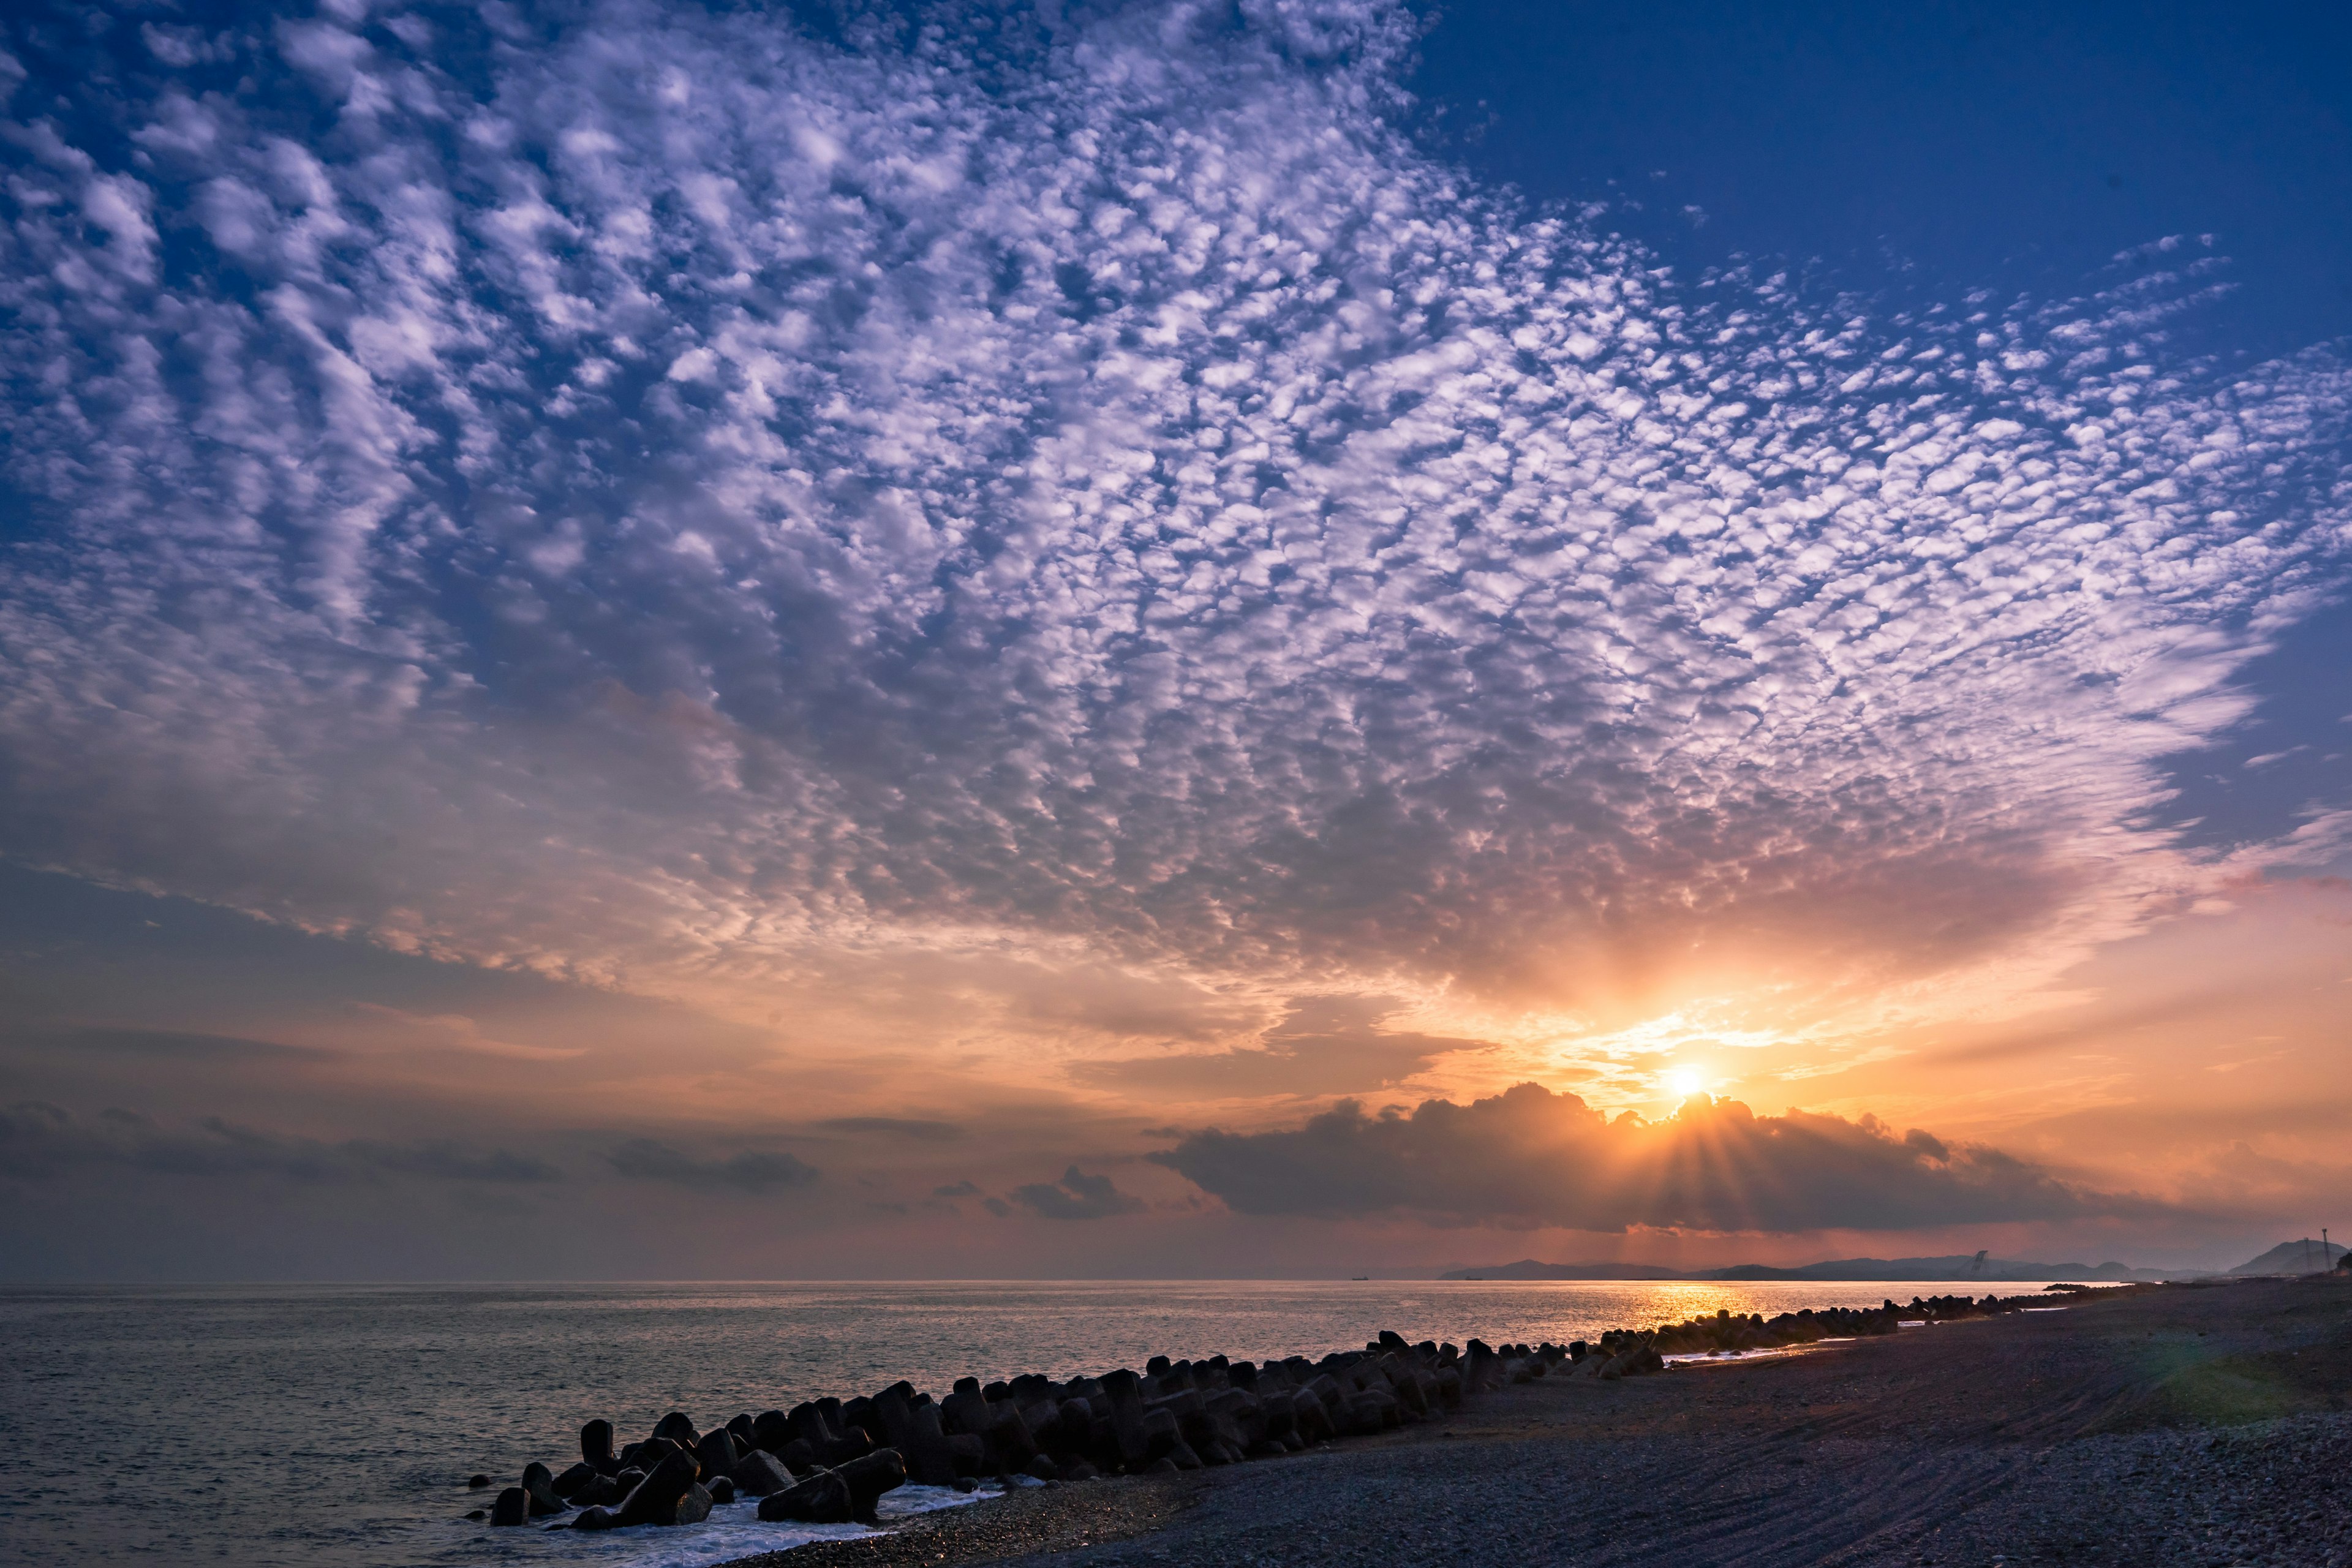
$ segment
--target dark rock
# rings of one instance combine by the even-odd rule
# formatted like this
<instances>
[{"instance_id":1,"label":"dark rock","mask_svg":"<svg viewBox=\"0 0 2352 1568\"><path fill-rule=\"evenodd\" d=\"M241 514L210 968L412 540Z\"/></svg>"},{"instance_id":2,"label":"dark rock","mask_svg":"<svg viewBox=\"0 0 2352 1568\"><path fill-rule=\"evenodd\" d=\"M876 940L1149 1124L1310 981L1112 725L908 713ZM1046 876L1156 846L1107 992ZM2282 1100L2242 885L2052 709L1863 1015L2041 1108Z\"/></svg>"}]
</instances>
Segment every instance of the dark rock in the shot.
<instances>
[{"instance_id":1,"label":"dark rock","mask_svg":"<svg viewBox=\"0 0 2352 1568\"><path fill-rule=\"evenodd\" d=\"M1147 1466L1142 1473L1147 1474L1173 1474L1180 1473L1180 1468L1171 1457L1162 1456Z\"/></svg>"},{"instance_id":2,"label":"dark rock","mask_svg":"<svg viewBox=\"0 0 2352 1568\"><path fill-rule=\"evenodd\" d=\"M1177 1418L1174 1413L1163 1407L1155 1407L1144 1413L1141 1423L1148 1458L1154 1458L1165 1456L1175 1445L1182 1440Z\"/></svg>"},{"instance_id":3,"label":"dark rock","mask_svg":"<svg viewBox=\"0 0 2352 1568\"><path fill-rule=\"evenodd\" d=\"M1246 1450L1245 1458L1253 1460L1286 1458L1290 1451L1276 1440L1262 1440Z\"/></svg>"},{"instance_id":4,"label":"dark rock","mask_svg":"<svg viewBox=\"0 0 2352 1568\"><path fill-rule=\"evenodd\" d=\"M847 1483L835 1470L816 1469L784 1490L762 1498L758 1506L758 1518L764 1521L794 1521L818 1523L847 1523L852 1518L853 1502Z\"/></svg>"},{"instance_id":5,"label":"dark rock","mask_svg":"<svg viewBox=\"0 0 2352 1568\"><path fill-rule=\"evenodd\" d=\"M884 1428L889 1446L898 1449L911 1478L922 1485L950 1486L959 1472L942 1425L940 1408L928 1403L917 1405L908 1396L908 1385L901 1383L883 1391L871 1401L872 1414Z\"/></svg>"},{"instance_id":6,"label":"dark rock","mask_svg":"<svg viewBox=\"0 0 2352 1568\"><path fill-rule=\"evenodd\" d=\"M756 1451L739 1461L730 1477L734 1489L750 1497L764 1497L789 1489L793 1483L792 1475L784 1465L770 1453Z\"/></svg>"},{"instance_id":7,"label":"dark rock","mask_svg":"<svg viewBox=\"0 0 2352 1568\"><path fill-rule=\"evenodd\" d=\"M545 1464L535 1461L525 1468L521 1480L521 1488L530 1499L530 1512L534 1517L546 1517L566 1511L567 1506L558 1495L552 1485L552 1476Z\"/></svg>"},{"instance_id":8,"label":"dark rock","mask_svg":"<svg viewBox=\"0 0 2352 1568\"><path fill-rule=\"evenodd\" d=\"M871 1447L887 1446L885 1424L876 1411L874 1399L861 1396L840 1405L837 1412L826 1412L827 1419L846 1436L853 1427L865 1433Z\"/></svg>"},{"instance_id":9,"label":"dark rock","mask_svg":"<svg viewBox=\"0 0 2352 1568\"><path fill-rule=\"evenodd\" d=\"M603 1478L593 1466L583 1461L573 1465L553 1479L551 1485L553 1490L560 1499L573 1500L588 1494L599 1486Z\"/></svg>"},{"instance_id":10,"label":"dark rock","mask_svg":"<svg viewBox=\"0 0 2352 1568\"><path fill-rule=\"evenodd\" d=\"M795 1474L805 1473L818 1468L821 1462L817 1452L806 1439L795 1437L786 1443L775 1455L787 1469Z\"/></svg>"},{"instance_id":11,"label":"dark rock","mask_svg":"<svg viewBox=\"0 0 2352 1568\"><path fill-rule=\"evenodd\" d=\"M875 1505L880 1496L908 1482L908 1471L901 1456L893 1449L880 1448L838 1468L834 1473L847 1485L852 1498L852 1517L867 1524L875 1521ZM953 1485L952 1475L945 1484Z\"/></svg>"},{"instance_id":12,"label":"dark rock","mask_svg":"<svg viewBox=\"0 0 2352 1568\"><path fill-rule=\"evenodd\" d=\"M977 1479L968 1476L959 1476L953 1484L954 1489L960 1493L969 1494L977 1491L980 1484Z\"/></svg>"},{"instance_id":13,"label":"dark rock","mask_svg":"<svg viewBox=\"0 0 2352 1568\"><path fill-rule=\"evenodd\" d=\"M1062 1479L1072 1482L1090 1480L1098 1477L1101 1472L1093 1465L1081 1458L1075 1461L1063 1471Z\"/></svg>"},{"instance_id":14,"label":"dark rock","mask_svg":"<svg viewBox=\"0 0 2352 1568\"><path fill-rule=\"evenodd\" d=\"M780 1454L785 1446L793 1440L795 1435L788 1419L782 1411L770 1410L758 1415L751 1423L751 1446L772 1454Z\"/></svg>"},{"instance_id":15,"label":"dark rock","mask_svg":"<svg viewBox=\"0 0 2352 1568\"><path fill-rule=\"evenodd\" d=\"M723 1476L709 1480L706 1486L714 1504L726 1504L733 1502L736 1497L736 1489L731 1478Z\"/></svg>"},{"instance_id":16,"label":"dark rock","mask_svg":"<svg viewBox=\"0 0 2352 1568\"><path fill-rule=\"evenodd\" d=\"M851 1429L846 1418L847 1409L840 1402L827 1399L797 1405L787 1419L793 1436L807 1443L810 1458L803 1463L788 1458L786 1463L796 1471L817 1466L828 1467L845 1463L867 1452L875 1446L871 1435L862 1428ZM862 1415L871 1419L871 1401L854 1401Z\"/></svg>"},{"instance_id":17,"label":"dark rock","mask_svg":"<svg viewBox=\"0 0 2352 1568\"><path fill-rule=\"evenodd\" d=\"M615 1523L623 1528L642 1524L670 1524L676 1522L677 1505L695 1484L699 1468L690 1453L673 1448L624 1499L614 1513Z\"/></svg>"},{"instance_id":18,"label":"dark rock","mask_svg":"<svg viewBox=\"0 0 2352 1568\"><path fill-rule=\"evenodd\" d=\"M677 1525L699 1523L708 1520L716 1499L713 1494L698 1483L690 1486L676 1505L670 1523Z\"/></svg>"},{"instance_id":19,"label":"dark rock","mask_svg":"<svg viewBox=\"0 0 2352 1568\"><path fill-rule=\"evenodd\" d=\"M614 1451L614 1427L610 1421L600 1418L586 1422L581 1428L580 1436L582 1458L584 1462L609 1475L615 1468Z\"/></svg>"},{"instance_id":20,"label":"dark rock","mask_svg":"<svg viewBox=\"0 0 2352 1568\"><path fill-rule=\"evenodd\" d=\"M950 1438L961 1435L984 1436L993 1421L992 1412L974 1380L968 1378L959 1381L957 1388L940 1404L943 1428Z\"/></svg>"},{"instance_id":21,"label":"dark rock","mask_svg":"<svg viewBox=\"0 0 2352 1568\"><path fill-rule=\"evenodd\" d=\"M1265 1436L1265 1404L1247 1391L1228 1388L1210 1397L1206 1405L1216 1424L1215 1436L1238 1451L1246 1450Z\"/></svg>"},{"instance_id":22,"label":"dark rock","mask_svg":"<svg viewBox=\"0 0 2352 1568\"><path fill-rule=\"evenodd\" d=\"M586 1531L598 1531L614 1528L616 1522L613 1514L604 1506L592 1506L584 1510L572 1521L572 1529Z\"/></svg>"},{"instance_id":23,"label":"dark rock","mask_svg":"<svg viewBox=\"0 0 2352 1568\"><path fill-rule=\"evenodd\" d=\"M488 1510L477 1509L468 1511L465 1517L471 1521L485 1521L488 1516Z\"/></svg>"},{"instance_id":24,"label":"dark rock","mask_svg":"<svg viewBox=\"0 0 2352 1568\"><path fill-rule=\"evenodd\" d=\"M1180 1470L1197 1470L1203 1468L1203 1461L1196 1451L1188 1445L1180 1441L1166 1456Z\"/></svg>"},{"instance_id":25,"label":"dark rock","mask_svg":"<svg viewBox=\"0 0 2352 1568\"><path fill-rule=\"evenodd\" d=\"M992 1406L990 1423L984 1434L985 1453L982 1467L992 1471L1023 1468L1038 1451L1038 1446L1018 1405L1009 1401Z\"/></svg>"},{"instance_id":26,"label":"dark rock","mask_svg":"<svg viewBox=\"0 0 2352 1568\"><path fill-rule=\"evenodd\" d=\"M730 1475L740 1456L731 1434L726 1428L716 1428L702 1436L693 1449L703 1476L709 1477Z\"/></svg>"},{"instance_id":27,"label":"dark rock","mask_svg":"<svg viewBox=\"0 0 2352 1568\"><path fill-rule=\"evenodd\" d=\"M665 1415L656 1425L652 1436L676 1443L681 1448L691 1451L700 1440L700 1435L689 1417L681 1412L674 1411Z\"/></svg>"},{"instance_id":28,"label":"dark rock","mask_svg":"<svg viewBox=\"0 0 2352 1568\"><path fill-rule=\"evenodd\" d=\"M493 1528L520 1526L527 1522L530 1516L530 1496L520 1486L506 1488L499 1493L489 1512L489 1523Z\"/></svg>"},{"instance_id":29,"label":"dark rock","mask_svg":"<svg viewBox=\"0 0 2352 1568\"><path fill-rule=\"evenodd\" d=\"M470 1477L466 1484L469 1489L485 1489L490 1485L490 1478L487 1475L478 1473Z\"/></svg>"},{"instance_id":30,"label":"dark rock","mask_svg":"<svg viewBox=\"0 0 2352 1568\"><path fill-rule=\"evenodd\" d=\"M657 1435L624 1450L624 1464L649 1472L664 1458L672 1454L685 1454L691 1458L691 1453L684 1447Z\"/></svg>"},{"instance_id":31,"label":"dark rock","mask_svg":"<svg viewBox=\"0 0 2352 1568\"><path fill-rule=\"evenodd\" d=\"M1053 1481L1059 1479L1060 1470L1054 1459L1045 1454L1038 1454L1024 1468L1024 1473L1042 1481Z\"/></svg>"},{"instance_id":32,"label":"dark rock","mask_svg":"<svg viewBox=\"0 0 2352 1568\"><path fill-rule=\"evenodd\" d=\"M1110 1439L1119 1463L1137 1468L1150 1456L1150 1441L1145 1427L1145 1410L1139 1394L1139 1381L1133 1372L1122 1369L1103 1378L1104 1392L1111 1405Z\"/></svg>"},{"instance_id":33,"label":"dark rock","mask_svg":"<svg viewBox=\"0 0 2352 1568\"><path fill-rule=\"evenodd\" d=\"M1062 1399L1057 1408L1053 1446L1056 1452L1081 1455L1093 1446L1094 1415L1090 1405L1082 1397Z\"/></svg>"}]
</instances>

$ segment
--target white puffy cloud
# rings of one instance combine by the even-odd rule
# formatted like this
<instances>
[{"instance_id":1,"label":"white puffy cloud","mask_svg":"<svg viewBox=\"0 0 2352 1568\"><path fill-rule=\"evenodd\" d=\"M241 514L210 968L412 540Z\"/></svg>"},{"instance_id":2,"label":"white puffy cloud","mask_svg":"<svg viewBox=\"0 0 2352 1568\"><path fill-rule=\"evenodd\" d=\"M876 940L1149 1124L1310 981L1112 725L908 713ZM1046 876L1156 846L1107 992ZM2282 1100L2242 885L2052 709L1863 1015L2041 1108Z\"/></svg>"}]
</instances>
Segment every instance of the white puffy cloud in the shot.
<instances>
[{"instance_id":1,"label":"white puffy cloud","mask_svg":"<svg viewBox=\"0 0 2352 1568\"><path fill-rule=\"evenodd\" d=\"M922 28L859 16L823 41L771 16L622 4L370 28L327 15L215 36L155 29L70 116L16 100L0 265L9 483L20 499L0 605L0 848L12 857L448 955L652 985L787 972L831 947L991 945L1248 980L1414 988L1570 1010L1692 958L1776 984L1916 978L2129 921L2190 879L2146 816L2160 795L2154 758L2208 738L2241 710L2231 671L2344 574L2344 370L2324 354L2229 374L2166 358L2166 321L2213 283L2197 247L2149 251L2081 300L1967 300L1893 314L1760 274L1679 277L1591 215L1529 213L1422 155L1386 120L1404 18L1378 5L1130 6L1068 20L948 6Z\"/></svg>"}]
</instances>

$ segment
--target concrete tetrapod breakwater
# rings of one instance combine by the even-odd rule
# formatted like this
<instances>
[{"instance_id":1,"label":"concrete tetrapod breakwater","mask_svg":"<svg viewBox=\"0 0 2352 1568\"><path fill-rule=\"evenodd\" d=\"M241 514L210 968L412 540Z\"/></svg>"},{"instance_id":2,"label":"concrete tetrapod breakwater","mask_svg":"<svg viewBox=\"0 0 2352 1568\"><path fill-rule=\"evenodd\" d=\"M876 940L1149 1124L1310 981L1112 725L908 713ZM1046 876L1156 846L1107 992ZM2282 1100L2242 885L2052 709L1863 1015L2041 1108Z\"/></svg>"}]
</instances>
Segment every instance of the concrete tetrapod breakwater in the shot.
<instances>
[{"instance_id":1,"label":"concrete tetrapod breakwater","mask_svg":"<svg viewBox=\"0 0 2352 1568\"><path fill-rule=\"evenodd\" d=\"M592 1419L580 1429L580 1459L559 1474L536 1462L485 1511L492 1526L517 1526L580 1510L551 1528L592 1530L700 1522L716 1504L757 1497L761 1521L873 1523L879 1498L908 1481L970 1491L984 1478L1076 1481L1100 1475L1183 1471L1260 1459L1441 1417L1480 1393L1559 1374L1616 1379L1664 1372L1667 1356L1748 1352L1894 1333L1904 1324L1989 1316L2048 1303L2050 1297L1940 1297L1898 1305L1733 1317L1727 1312L1645 1331L1612 1330L1592 1342L1456 1346L1383 1332L1361 1350L1265 1361L1150 1359L1142 1373L1124 1369L1057 1382L1034 1373L985 1384L967 1376L939 1400L902 1381L866 1397L807 1401L788 1411L746 1412L706 1431L681 1411L667 1415L646 1437L617 1447L611 1422Z\"/></svg>"}]
</instances>

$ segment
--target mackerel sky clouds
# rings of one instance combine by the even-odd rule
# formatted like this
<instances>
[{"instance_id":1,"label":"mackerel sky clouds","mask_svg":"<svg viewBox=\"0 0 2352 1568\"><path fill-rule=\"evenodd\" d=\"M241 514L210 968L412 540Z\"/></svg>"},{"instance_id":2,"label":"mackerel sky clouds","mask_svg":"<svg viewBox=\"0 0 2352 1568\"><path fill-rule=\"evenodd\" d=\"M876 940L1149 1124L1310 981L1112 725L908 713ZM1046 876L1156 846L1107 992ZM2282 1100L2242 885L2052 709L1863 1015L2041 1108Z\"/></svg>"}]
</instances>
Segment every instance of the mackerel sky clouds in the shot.
<instances>
[{"instance_id":1,"label":"mackerel sky clouds","mask_svg":"<svg viewBox=\"0 0 2352 1568\"><path fill-rule=\"evenodd\" d=\"M1455 22L1363 4L803 10L644 5L400 6L37 15L4 41L5 563L0 595L0 837L12 901L0 1175L74 1206L123 1196L159 1237L205 1204L172 1171L283 1207L290 1240L227 1271L351 1271L325 1228L366 1215L388 1272L870 1272L877 1249L1072 1272L1123 1215L1115 1272L1263 1272L1312 1237L1339 1261L1456 1262L1465 1224L1564 1229L1546 1245L1632 1257L1789 1249L1867 1232L2191 1253L2287 1218L2342 1174L2296 1120L2343 1033L2352 688L2328 656L2352 563L2342 321L2278 342L2222 233L2137 233L2064 279L1777 255L1675 200L1675 174L1489 168L1513 123L1432 70ZM1518 1082L1665 1120L1676 1067L1759 1113L1597 1131L1525 1096L1496 1109L1544 1180L1599 1192L1691 1148L1798 1195L1873 1184L1871 1204L1515 1200L1317 1204L1264 1189L1268 1163L1386 1105L1488 1098ZM1414 1159L1453 1171L1443 1110L1340 1139L1356 1191ZM604 1269L551 1240L500 1268L499 1226L586 1204L622 1241ZM34 1271L91 1272L58 1227L22 1221ZM453 1215L428 1238L396 1217L411 1188Z\"/></svg>"}]
</instances>

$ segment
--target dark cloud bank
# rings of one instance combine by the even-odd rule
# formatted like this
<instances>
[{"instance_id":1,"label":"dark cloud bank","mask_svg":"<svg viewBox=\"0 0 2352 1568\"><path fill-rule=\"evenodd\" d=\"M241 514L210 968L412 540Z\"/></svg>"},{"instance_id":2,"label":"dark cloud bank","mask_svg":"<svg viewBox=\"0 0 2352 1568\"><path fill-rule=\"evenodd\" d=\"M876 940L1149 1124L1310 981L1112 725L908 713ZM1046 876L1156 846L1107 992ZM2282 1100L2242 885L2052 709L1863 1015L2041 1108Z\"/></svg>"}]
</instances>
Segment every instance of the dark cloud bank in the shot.
<instances>
[{"instance_id":1,"label":"dark cloud bank","mask_svg":"<svg viewBox=\"0 0 2352 1568\"><path fill-rule=\"evenodd\" d=\"M1074 1163L1057 1182L1025 1184L1013 1189L1011 1195L1013 1202L1045 1218L1066 1220L1101 1219L1142 1211L1146 1206L1140 1198L1120 1192L1108 1175L1087 1175Z\"/></svg>"},{"instance_id":2,"label":"dark cloud bank","mask_svg":"<svg viewBox=\"0 0 2352 1568\"><path fill-rule=\"evenodd\" d=\"M1427 1223L1619 1232L1631 1227L1759 1233L1907 1229L1993 1222L2180 1218L2180 1211L2151 1199L2084 1188L1994 1149L1801 1111L1759 1118L1737 1101L1695 1100L1667 1121L1606 1116L1576 1097L1529 1083L1465 1105L1439 1100L1373 1114L1349 1100L1292 1129L1254 1132L1196 1131L1149 1157L1247 1216L1393 1217ZM118 1108L85 1119L47 1102L23 1101L0 1110L0 1180L70 1181L110 1168L150 1180L257 1178L317 1187L407 1179L527 1186L567 1181L565 1172L534 1154L435 1139L317 1140L205 1117L176 1126ZM626 1183L777 1200L818 1186L824 1173L788 1152L695 1154L648 1136L608 1147L600 1163ZM936 1186L935 1200L974 1198L992 1215L1087 1222L1147 1213L1146 1199L1071 1163L1058 1179L1018 1185L998 1199L970 1180Z\"/></svg>"},{"instance_id":3,"label":"dark cloud bank","mask_svg":"<svg viewBox=\"0 0 2352 1568\"><path fill-rule=\"evenodd\" d=\"M662 1182L700 1191L733 1191L758 1195L814 1184L820 1178L819 1171L788 1152L748 1151L722 1159L698 1160L651 1138L631 1139L607 1156L608 1163L623 1176L635 1180Z\"/></svg>"},{"instance_id":4,"label":"dark cloud bank","mask_svg":"<svg viewBox=\"0 0 2352 1568\"><path fill-rule=\"evenodd\" d=\"M319 1140L204 1116L176 1126L132 1110L110 1107L85 1119L54 1104L28 1100L0 1109L0 1176L45 1181L110 1167L159 1177L259 1176L306 1184L331 1184L402 1177L459 1183L546 1184L567 1180L563 1170L537 1155L500 1148L485 1150L438 1138ZM816 1184L822 1173L787 1152L744 1151L724 1157L698 1158L650 1137L623 1141L602 1157L616 1174L632 1181L666 1184L700 1192L736 1192L761 1196Z\"/></svg>"},{"instance_id":5,"label":"dark cloud bank","mask_svg":"<svg viewBox=\"0 0 2352 1568\"><path fill-rule=\"evenodd\" d=\"M543 1160L501 1149L482 1152L446 1140L390 1141L358 1139L331 1142L242 1126L217 1117L204 1117L184 1128L173 1128L137 1112L111 1108L85 1120L46 1101L24 1101L0 1110L0 1175L39 1180L107 1166L166 1176L268 1176L309 1184L346 1183L396 1175L459 1182L531 1184L560 1180L562 1173Z\"/></svg>"},{"instance_id":6,"label":"dark cloud bank","mask_svg":"<svg viewBox=\"0 0 2352 1568\"><path fill-rule=\"evenodd\" d=\"M1869 1118L1859 1123L1801 1111L1759 1118L1738 1101L1694 1100L1671 1120L1653 1124L1629 1113L1612 1120L1577 1098L1529 1083L1465 1105L1433 1099L1412 1110L1368 1115L1359 1102L1344 1101L1294 1130L1245 1133L1205 1130L1151 1157L1245 1215L1351 1216L1408 1214L1447 1223L1551 1226L1612 1233L1634 1226L1718 1231L1892 1230L1964 1223L2148 1215L2166 1212L2151 1200L2084 1190L1990 1147L1948 1144L1919 1130L1898 1136Z\"/></svg>"}]
</instances>

